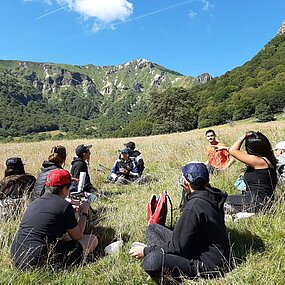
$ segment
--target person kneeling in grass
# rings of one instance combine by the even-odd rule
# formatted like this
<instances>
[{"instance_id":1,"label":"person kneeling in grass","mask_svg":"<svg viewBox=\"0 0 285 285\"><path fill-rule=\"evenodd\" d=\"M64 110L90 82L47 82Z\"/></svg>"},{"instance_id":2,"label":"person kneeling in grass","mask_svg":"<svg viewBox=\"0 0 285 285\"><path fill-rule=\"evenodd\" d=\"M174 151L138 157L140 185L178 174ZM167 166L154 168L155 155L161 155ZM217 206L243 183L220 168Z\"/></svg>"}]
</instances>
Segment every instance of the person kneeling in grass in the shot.
<instances>
[{"instance_id":1,"label":"person kneeling in grass","mask_svg":"<svg viewBox=\"0 0 285 285\"><path fill-rule=\"evenodd\" d=\"M19 269L28 269L50 265L54 268L65 268L80 263L87 254L95 250L99 241L95 235L83 235L90 207L89 201L84 201L80 206L81 215L79 221L76 220L74 210L71 204L65 200L69 193L69 189L72 179L68 171L61 169L57 169L50 172L47 177L46 184L46 191L44 195L33 201L27 209L23 217L22 221L13 241L11 249L11 255L14 265Z\"/></svg>"},{"instance_id":2,"label":"person kneeling in grass","mask_svg":"<svg viewBox=\"0 0 285 285\"><path fill-rule=\"evenodd\" d=\"M229 268L229 257L230 247L228 238L226 232L226 227L224 221L224 212L223 207L227 194L209 185L209 174L206 164L199 162L191 162L182 167L182 187L188 192L186 205L184 206L182 214L173 231L158 224L149 224L146 231L146 237L148 246L135 246L131 248L129 253L134 257L139 259L143 259L142 268L154 279L158 279L163 277L167 273L178 282L181 281L182 276L193 278L201 276L209 277L222 276L223 272Z\"/></svg>"}]
</instances>

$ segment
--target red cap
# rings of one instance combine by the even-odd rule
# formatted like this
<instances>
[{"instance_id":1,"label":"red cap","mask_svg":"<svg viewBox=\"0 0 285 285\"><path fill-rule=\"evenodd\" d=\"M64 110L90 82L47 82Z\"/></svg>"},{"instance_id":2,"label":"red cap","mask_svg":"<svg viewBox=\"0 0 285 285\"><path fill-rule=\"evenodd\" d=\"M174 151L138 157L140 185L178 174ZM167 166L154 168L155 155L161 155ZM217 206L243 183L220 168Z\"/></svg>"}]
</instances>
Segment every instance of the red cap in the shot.
<instances>
[{"instance_id":1,"label":"red cap","mask_svg":"<svg viewBox=\"0 0 285 285\"><path fill-rule=\"evenodd\" d=\"M68 171L67 171L63 169L57 169L53 170L48 174L45 185L51 187L58 186L62 186L66 185L71 184L72 181L76 181L76 179L73 179Z\"/></svg>"}]
</instances>

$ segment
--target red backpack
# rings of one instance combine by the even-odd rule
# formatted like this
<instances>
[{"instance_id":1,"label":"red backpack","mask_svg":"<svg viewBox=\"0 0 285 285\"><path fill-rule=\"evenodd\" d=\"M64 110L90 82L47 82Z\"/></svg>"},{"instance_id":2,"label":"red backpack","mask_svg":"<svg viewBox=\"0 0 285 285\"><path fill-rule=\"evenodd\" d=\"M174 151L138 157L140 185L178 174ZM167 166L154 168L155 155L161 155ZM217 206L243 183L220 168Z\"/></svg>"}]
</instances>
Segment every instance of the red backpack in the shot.
<instances>
[{"instance_id":1,"label":"red backpack","mask_svg":"<svg viewBox=\"0 0 285 285\"><path fill-rule=\"evenodd\" d=\"M147 211L147 224L159 224L165 226L166 218L167 216L168 200L170 205L171 211L171 224L170 228L172 228L172 203L170 198L166 191L165 191L160 194L161 195L154 195L153 193L148 204Z\"/></svg>"}]
</instances>

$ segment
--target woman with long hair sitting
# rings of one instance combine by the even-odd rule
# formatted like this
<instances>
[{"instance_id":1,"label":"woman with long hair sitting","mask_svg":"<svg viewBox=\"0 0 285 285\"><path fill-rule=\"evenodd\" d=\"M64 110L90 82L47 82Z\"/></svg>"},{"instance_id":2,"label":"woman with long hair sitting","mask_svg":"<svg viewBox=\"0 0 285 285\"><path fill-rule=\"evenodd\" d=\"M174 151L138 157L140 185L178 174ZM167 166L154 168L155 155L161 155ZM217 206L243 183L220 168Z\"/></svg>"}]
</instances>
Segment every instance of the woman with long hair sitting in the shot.
<instances>
[{"instance_id":1,"label":"woman with long hair sitting","mask_svg":"<svg viewBox=\"0 0 285 285\"><path fill-rule=\"evenodd\" d=\"M227 200L227 203L237 211L259 212L259 211L268 209L272 206L272 202L274 198L274 191L276 187L277 181L276 165L277 161L272 150L271 144L266 136L260 132L250 131L238 139L228 150L231 156L245 164L247 167L244 175L244 179L246 186L245 194L241 195L230 195ZM245 151L241 150L242 143L245 143Z\"/></svg>"}]
</instances>

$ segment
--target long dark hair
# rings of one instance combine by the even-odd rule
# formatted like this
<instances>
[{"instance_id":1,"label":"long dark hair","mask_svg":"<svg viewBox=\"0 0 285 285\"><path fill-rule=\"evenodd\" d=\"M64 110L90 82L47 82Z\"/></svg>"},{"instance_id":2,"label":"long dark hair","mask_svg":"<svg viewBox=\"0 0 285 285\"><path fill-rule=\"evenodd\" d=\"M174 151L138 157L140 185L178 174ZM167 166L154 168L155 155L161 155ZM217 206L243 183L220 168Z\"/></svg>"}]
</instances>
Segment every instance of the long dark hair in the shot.
<instances>
[{"instance_id":1,"label":"long dark hair","mask_svg":"<svg viewBox=\"0 0 285 285\"><path fill-rule=\"evenodd\" d=\"M248 154L255 155L259 157L264 157L268 159L275 168L276 168L277 161L272 150L272 147L268 139L265 135L260 132L256 132L253 131L249 132L245 139L245 148Z\"/></svg>"}]
</instances>

